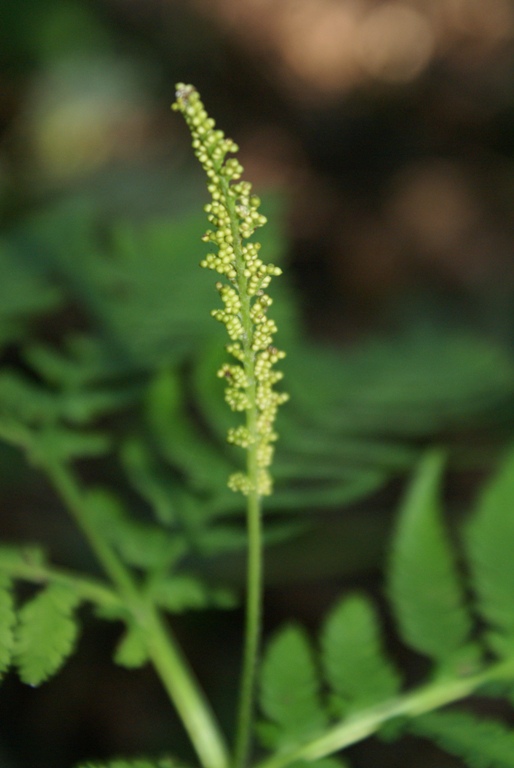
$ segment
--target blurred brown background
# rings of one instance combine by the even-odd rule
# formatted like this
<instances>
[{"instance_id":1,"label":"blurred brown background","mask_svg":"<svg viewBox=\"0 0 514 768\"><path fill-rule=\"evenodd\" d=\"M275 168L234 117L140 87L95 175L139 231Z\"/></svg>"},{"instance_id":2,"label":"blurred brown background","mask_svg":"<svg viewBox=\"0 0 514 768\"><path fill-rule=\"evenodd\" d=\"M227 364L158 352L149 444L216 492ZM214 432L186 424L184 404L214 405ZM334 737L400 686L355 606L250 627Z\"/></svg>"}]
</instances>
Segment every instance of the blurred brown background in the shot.
<instances>
[{"instance_id":1,"label":"blurred brown background","mask_svg":"<svg viewBox=\"0 0 514 768\"><path fill-rule=\"evenodd\" d=\"M59 197L88 192L120 210L146 210L147 215L166 208L170 176L179 172L187 141L182 125L167 112L175 80L194 81L221 125L238 138L247 174L261 190L276 185L287 192L292 257L313 313L309 321L334 334L333 322L350 312L352 320L368 325L420 292L452 296L459 308L488 315L483 321L495 323L512 287L512 159L514 7L510 0L411 0L374 2L370 0L236 0L51 2L26 1L21 4L6 4L2 12L2 47L0 179L5 219ZM344 322L337 330L351 336L353 328Z\"/></svg>"}]
</instances>

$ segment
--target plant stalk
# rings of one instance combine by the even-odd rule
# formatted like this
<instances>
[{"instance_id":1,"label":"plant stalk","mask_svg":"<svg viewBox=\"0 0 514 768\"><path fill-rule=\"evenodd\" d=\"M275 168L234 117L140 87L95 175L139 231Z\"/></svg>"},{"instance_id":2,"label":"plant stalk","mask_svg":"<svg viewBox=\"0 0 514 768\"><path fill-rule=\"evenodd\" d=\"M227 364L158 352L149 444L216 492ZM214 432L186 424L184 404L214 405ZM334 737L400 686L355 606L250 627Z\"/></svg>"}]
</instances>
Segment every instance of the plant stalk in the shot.
<instances>
[{"instance_id":1,"label":"plant stalk","mask_svg":"<svg viewBox=\"0 0 514 768\"><path fill-rule=\"evenodd\" d=\"M241 320L244 331L243 347L244 353L244 368L248 383L248 396L251 404L246 413L246 423L250 436L250 444L247 450L247 472L252 488L247 497L247 506L246 511L248 540L246 586L245 629L234 755L234 768L245 768L250 753L256 683L257 661L259 653L261 629L263 576L262 557L262 498L258 489L259 464L257 454L257 442L258 432L257 425L258 411L256 399L257 387L255 372L255 353L252 347L254 326L251 315L251 298L248 294L246 278L244 274L245 266L238 220L234 199L229 193L229 183L224 178L220 181L224 192L230 218L239 296L241 303Z\"/></svg>"},{"instance_id":2,"label":"plant stalk","mask_svg":"<svg viewBox=\"0 0 514 768\"><path fill-rule=\"evenodd\" d=\"M227 768L229 759L224 740L217 726L211 709L196 681L180 648L164 623L158 611L153 608L146 611L141 623L145 630L148 651L154 667L177 710L194 746L203 768Z\"/></svg>"},{"instance_id":3,"label":"plant stalk","mask_svg":"<svg viewBox=\"0 0 514 768\"><path fill-rule=\"evenodd\" d=\"M247 516L248 540L246 617L245 618L245 639L241 677L239 709L238 713L237 736L234 754L234 768L244 768L250 752L255 692L255 682L260 642L262 606L262 560L261 501L258 494L253 493L248 496Z\"/></svg>"},{"instance_id":4,"label":"plant stalk","mask_svg":"<svg viewBox=\"0 0 514 768\"><path fill-rule=\"evenodd\" d=\"M122 604L118 595L113 589L99 581L70 572L63 569L48 566L43 564L24 562L22 556L8 560L0 559L0 572L5 574L12 578L28 582L36 585L59 584L72 590L83 600L98 606L111 608L116 607L121 607Z\"/></svg>"}]
</instances>

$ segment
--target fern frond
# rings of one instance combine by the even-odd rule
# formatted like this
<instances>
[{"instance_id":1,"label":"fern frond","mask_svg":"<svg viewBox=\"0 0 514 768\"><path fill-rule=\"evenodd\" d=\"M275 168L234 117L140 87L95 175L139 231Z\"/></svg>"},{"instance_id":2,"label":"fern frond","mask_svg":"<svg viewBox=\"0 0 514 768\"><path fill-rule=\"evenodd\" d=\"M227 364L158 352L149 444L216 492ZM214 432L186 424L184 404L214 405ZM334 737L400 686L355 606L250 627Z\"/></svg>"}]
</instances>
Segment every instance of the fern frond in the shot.
<instances>
[{"instance_id":1,"label":"fern frond","mask_svg":"<svg viewBox=\"0 0 514 768\"><path fill-rule=\"evenodd\" d=\"M400 688L400 677L386 656L381 646L378 622L374 608L370 601L360 594L343 599L329 614L322 629L321 637L322 659L326 679L336 694L334 703L337 714L341 716L375 704L395 696Z\"/></svg>"},{"instance_id":2,"label":"fern frond","mask_svg":"<svg viewBox=\"0 0 514 768\"><path fill-rule=\"evenodd\" d=\"M29 449L32 461L37 465L43 466L49 463L64 463L78 458L97 457L105 454L110 449L110 441L107 436L99 433L82 431L70 429L63 425L49 427L32 434Z\"/></svg>"},{"instance_id":3,"label":"fern frond","mask_svg":"<svg viewBox=\"0 0 514 768\"><path fill-rule=\"evenodd\" d=\"M173 501L171 484L159 469L147 443L141 439L133 437L123 444L121 451L121 460L125 471L132 485L138 492L150 505L157 521L165 525L169 525L177 520L176 510Z\"/></svg>"},{"instance_id":4,"label":"fern frond","mask_svg":"<svg viewBox=\"0 0 514 768\"><path fill-rule=\"evenodd\" d=\"M80 456L95 456L105 452L109 444L105 436L99 434L71 429L62 421L70 418L72 409L82 409L77 403L72 407L63 392L56 394L34 383L17 373L5 371L0 376L0 416L1 422L25 431L25 438L20 440L12 439L13 442L28 450L36 463L52 460L65 461ZM10 442L9 434L2 430L2 436ZM82 393L79 397L87 398L86 393Z\"/></svg>"},{"instance_id":5,"label":"fern frond","mask_svg":"<svg viewBox=\"0 0 514 768\"><path fill-rule=\"evenodd\" d=\"M478 609L483 617L503 638L503 642L512 649L514 641L514 517L513 510L514 488L514 452L507 457L501 470L490 482L480 497L476 510L466 530L465 540L472 581L477 598ZM496 637L495 651L502 653L501 638Z\"/></svg>"},{"instance_id":6,"label":"fern frond","mask_svg":"<svg viewBox=\"0 0 514 768\"><path fill-rule=\"evenodd\" d=\"M393 541L388 576L388 591L399 628L404 639L415 650L430 657L439 663L449 660L464 647L471 629L471 620L466 610L463 590L456 568L450 542L444 527L439 499L439 488L444 459L440 453L432 452L425 457L417 471L404 502Z\"/></svg>"},{"instance_id":7,"label":"fern frond","mask_svg":"<svg viewBox=\"0 0 514 768\"><path fill-rule=\"evenodd\" d=\"M16 621L14 602L12 594L12 582L8 577L0 573L0 678L6 672L10 665L14 649L14 632Z\"/></svg>"},{"instance_id":8,"label":"fern frond","mask_svg":"<svg viewBox=\"0 0 514 768\"><path fill-rule=\"evenodd\" d=\"M80 600L74 591L61 585L50 585L25 604L19 612L19 621L15 635L14 659L22 681L33 686L39 685L57 672L72 652L78 635L78 624L74 614Z\"/></svg>"},{"instance_id":9,"label":"fern frond","mask_svg":"<svg viewBox=\"0 0 514 768\"><path fill-rule=\"evenodd\" d=\"M224 457L225 449L224 442L215 451L205 440L205 436L198 433L188 421L185 416L182 385L176 374L169 370L160 372L153 380L149 387L145 403L147 419L158 441L163 455L171 465L179 468L189 480L192 488L199 491L214 491L225 486L227 476L234 470L234 465Z\"/></svg>"},{"instance_id":10,"label":"fern frond","mask_svg":"<svg viewBox=\"0 0 514 768\"><path fill-rule=\"evenodd\" d=\"M46 278L40 274L41 270L32 268L25 258L20 258L20 254L15 244L3 237L0 243L0 271L2 278L0 285L0 344L17 341L25 335L25 330L31 319L41 313L47 313L57 310L62 303L61 291Z\"/></svg>"},{"instance_id":11,"label":"fern frond","mask_svg":"<svg viewBox=\"0 0 514 768\"><path fill-rule=\"evenodd\" d=\"M203 609L210 607L233 608L236 600L230 591L219 588L208 587L201 579L188 574L178 574L171 576L152 580L146 594L158 605L165 610L174 613L178 613L193 609Z\"/></svg>"},{"instance_id":12,"label":"fern frond","mask_svg":"<svg viewBox=\"0 0 514 768\"><path fill-rule=\"evenodd\" d=\"M514 768L514 732L499 722L477 717L469 713L459 712L434 712L413 719L408 728L416 734L430 739L440 746L449 753L463 759L470 768Z\"/></svg>"},{"instance_id":13,"label":"fern frond","mask_svg":"<svg viewBox=\"0 0 514 768\"><path fill-rule=\"evenodd\" d=\"M124 506L118 497L106 488L91 488L87 492L87 501L91 521L113 545L127 564L144 569L161 569L172 566L185 553L186 547L183 537L166 530L159 526L132 519L127 513Z\"/></svg>"},{"instance_id":14,"label":"fern frond","mask_svg":"<svg viewBox=\"0 0 514 768\"><path fill-rule=\"evenodd\" d=\"M87 357L87 346L78 338L66 339L65 351L46 345L34 344L24 350L23 357L30 367L36 371L41 380L51 385L56 406L62 418L74 424L87 424L105 413L117 411L133 401L141 386L129 383L119 383L109 370L103 370Z\"/></svg>"},{"instance_id":15,"label":"fern frond","mask_svg":"<svg viewBox=\"0 0 514 768\"><path fill-rule=\"evenodd\" d=\"M274 727L264 729L261 733L277 748L286 748L306 741L321 731L328 722L320 700L320 681L314 658L313 651L307 635L301 626L291 625L281 630L272 640L267 647L260 673L260 705L263 712Z\"/></svg>"},{"instance_id":16,"label":"fern frond","mask_svg":"<svg viewBox=\"0 0 514 768\"><path fill-rule=\"evenodd\" d=\"M47 562L46 555L43 549L38 546L32 545L28 546L10 545L2 544L0 547L0 572L5 571L9 573L16 572L18 568L23 569L26 565L37 567L44 567Z\"/></svg>"},{"instance_id":17,"label":"fern frond","mask_svg":"<svg viewBox=\"0 0 514 768\"><path fill-rule=\"evenodd\" d=\"M124 561L136 567L149 570L155 569L170 568L183 556L186 549L184 538L179 534L175 534L148 523L144 523L128 517L121 521L116 533L112 540L114 545L123 557Z\"/></svg>"}]
</instances>

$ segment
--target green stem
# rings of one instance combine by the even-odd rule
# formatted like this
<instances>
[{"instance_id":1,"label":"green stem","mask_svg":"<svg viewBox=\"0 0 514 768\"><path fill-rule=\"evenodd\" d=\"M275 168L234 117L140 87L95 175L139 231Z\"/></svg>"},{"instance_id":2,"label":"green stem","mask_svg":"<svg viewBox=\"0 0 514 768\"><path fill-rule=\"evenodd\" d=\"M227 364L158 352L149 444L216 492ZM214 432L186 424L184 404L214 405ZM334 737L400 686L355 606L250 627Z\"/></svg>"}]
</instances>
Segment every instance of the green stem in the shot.
<instances>
[{"instance_id":1,"label":"green stem","mask_svg":"<svg viewBox=\"0 0 514 768\"><path fill-rule=\"evenodd\" d=\"M203 768L227 768L229 760L223 737L204 695L171 633L165 629L161 616L153 606L149 606L129 571L89 519L88 509L84 506L83 493L69 468L61 464L48 462L45 467L50 478L70 513L88 541L105 571L117 588L121 598L144 633L149 654L155 669L178 712L199 758Z\"/></svg>"},{"instance_id":2,"label":"green stem","mask_svg":"<svg viewBox=\"0 0 514 768\"><path fill-rule=\"evenodd\" d=\"M292 751L274 755L258 764L257 768L283 768L297 761L314 761L335 753L372 735L382 728L386 722L397 718L418 716L466 698L485 684L511 678L514 674L514 658L494 665L488 669L468 677L434 682L405 695L364 711L333 727L317 738Z\"/></svg>"},{"instance_id":3,"label":"green stem","mask_svg":"<svg viewBox=\"0 0 514 768\"><path fill-rule=\"evenodd\" d=\"M121 602L117 593L99 581L69 572L64 569L49 567L43 564L33 564L23 560L23 553L16 553L16 557L5 560L3 551L0 557L0 571L14 579L25 581L38 585L51 583L58 584L73 590L83 601L87 601L99 606L112 608L121 606Z\"/></svg>"},{"instance_id":4,"label":"green stem","mask_svg":"<svg viewBox=\"0 0 514 768\"><path fill-rule=\"evenodd\" d=\"M145 610L141 617L141 625L146 631L148 652L154 666L163 684L175 706L190 737L202 765L206 768L227 768L229 761L228 753L222 736L215 723L214 716L192 674L180 648L164 623L159 613L153 608Z\"/></svg>"},{"instance_id":5,"label":"green stem","mask_svg":"<svg viewBox=\"0 0 514 768\"><path fill-rule=\"evenodd\" d=\"M96 556L103 569L117 588L121 596L130 601L138 598L138 591L130 573L90 519L91 515L89 510L84 502L84 492L80 487L69 467L59 462L49 462L44 465L47 474L77 526L82 532Z\"/></svg>"},{"instance_id":6,"label":"green stem","mask_svg":"<svg viewBox=\"0 0 514 768\"><path fill-rule=\"evenodd\" d=\"M249 494L247 512L248 530L247 594L245 626L245 639L241 677L239 709L238 713L237 736L234 754L234 768L243 768L247 760L251 744L251 737L255 692L255 680L260 641L262 604L262 546L260 497L256 494Z\"/></svg>"},{"instance_id":7,"label":"green stem","mask_svg":"<svg viewBox=\"0 0 514 768\"><path fill-rule=\"evenodd\" d=\"M246 424L250 437L250 443L247 452L247 474L252 488L247 497L247 522L248 540L245 631L234 754L234 768L244 768L247 762L251 746L257 663L260 643L262 604L262 499L258 490L259 478L259 467L257 453L257 430L258 409L256 400L257 386L255 375L255 353L252 348L254 328L251 312L251 300L247 288L247 279L244 274L245 264L239 227L239 221L233 196L229 192L230 186L227 180L221 179L221 184L229 213L237 276L238 292L241 303L241 320L244 332L243 346L244 356L243 364L248 383L247 392L251 406L246 410Z\"/></svg>"}]
</instances>

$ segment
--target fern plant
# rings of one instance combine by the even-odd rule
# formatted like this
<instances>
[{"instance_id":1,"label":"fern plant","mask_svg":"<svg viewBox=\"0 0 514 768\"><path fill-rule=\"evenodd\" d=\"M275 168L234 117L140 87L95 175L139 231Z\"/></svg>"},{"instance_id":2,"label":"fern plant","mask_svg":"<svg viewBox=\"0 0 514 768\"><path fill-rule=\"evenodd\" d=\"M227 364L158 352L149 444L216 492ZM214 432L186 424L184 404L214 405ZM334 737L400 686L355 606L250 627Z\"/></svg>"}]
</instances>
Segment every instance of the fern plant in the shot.
<instances>
[{"instance_id":1,"label":"fern plant","mask_svg":"<svg viewBox=\"0 0 514 768\"><path fill-rule=\"evenodd\" d=\"M285 357L272 340L277 329L267 312L273 302L266 290L281 268L263 261L252 235L266 221L237 160L227 157L237 146L215 127L193 86L180 83L174 108L183 115L192 133L195 152L206 173L211 201L205 208L212 228L203 238L215 248L201 263L221 276L216 285L223 306L210 313L227 328L229 362L221 363L217 349L204 366L225 383L225 401L240 420L227 423L203 374L194 371L191 381L213 413L213 430L228 430L229 453L210 450L186 428L181 382L169 366L156 373L144 391L143 407L153 440L144 440L141 433L124 436L118 453L133 487L153 510L153 520L133 514L125 496L104 487L86 487L81 480L75 458L103 456L111 449L108 437L94 427L95 417L132 400L135 394L119 382L120 367L111 370L117 386L98 385L98 373L107 363L87 340L76 338L65 355L38 344L26 350L31 366L59 387L46 391L10 372L0 377L0 435L46 475L89 544L103 571L103 578L54 566L40 547L5 545L0 548L0 675L14 667L23 683L36 687L58 673L77 645L82 605L90 604L99 617L123 626L113 661L129 669L151 664L180 717L202 768L283 768L313 763L319 768L351 766L345 749L373 735L392 740L407 732L431 740L472 767L510 768L514 767L514 731L500 721L482 718L473 703L475 694L514 700L514 522L509 506L514 495L514 454L510 454L459 531L448 532L440 500L444 455L436 450L423 457L401 508L389 550L385 597L395 622L399 641L430 664L427 679L406 684L403 673L387 650L381 611L361 593L343 596L327 615L315 639L297 622L276 631L261 654L263 501L273 493L271 470L276 438L275 417L288 395L275 388L283 376L276 366ZM195 571L193 562L240 547L247 543L246 617L239 700L232 733L225 735L175 636L168 616L185 610L232 606L239 596ZM303 425L284 413L283 422L291 457L288 467L276 461L276 473L283 482L294 471L312 471L311 420L323 422L329 435L325 449L340 461L346 455L335 439L334 420L355 430L360 416L339 407L339 386L330 357L317 355L316 376L324 390L313 407L305 407ZM82 763L82 768L166 768L182 764L178 755ZM393 444L375 443L373 456L403 466L413 459ZM226 522L241 505L241 493L246 503L246 534ZM278 496L280 510L302 503L302 491ZM193 494L180 487L170 465L189 477ZM60 300L49 287L38 299L43 307ZM357 383L368 369L366 358L353 368ZM246 453L245 469L233 470L239 448ZM23 325L5 323L4 333L24 334ZM378 485L374 473L360 484L361 491ZM368 419L375 418L373 391L367 399ZM162 426L163 413L174 428L175 441ZM292 534L295 526L287 525L267 538ZM345 495L339 487L327 496L339 502ZM33 592L16 588L19 583L32 585Z\"/></svg>"}]
</instances>

